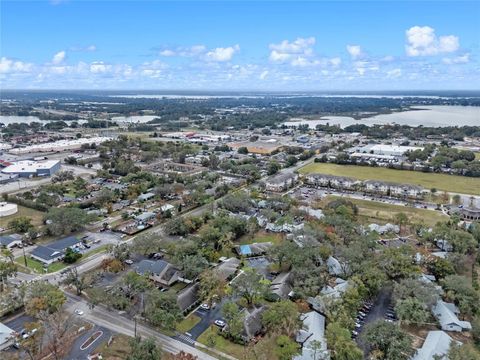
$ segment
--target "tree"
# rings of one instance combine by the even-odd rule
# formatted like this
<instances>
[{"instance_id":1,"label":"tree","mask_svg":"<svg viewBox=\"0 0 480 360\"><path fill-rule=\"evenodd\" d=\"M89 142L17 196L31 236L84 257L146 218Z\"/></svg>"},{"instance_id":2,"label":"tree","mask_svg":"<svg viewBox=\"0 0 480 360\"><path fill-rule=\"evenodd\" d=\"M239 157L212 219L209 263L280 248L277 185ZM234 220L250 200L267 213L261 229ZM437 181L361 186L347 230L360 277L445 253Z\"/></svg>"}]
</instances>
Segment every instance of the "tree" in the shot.
<instances>
[{"instance_id":1,"label":"tree","mask_svg":"<svg viewBox=\"0 0 480 360\"><path fill-rule=\"evenodd\" d=\"M328 346L331 351L332 360L359 360L363 359L363 353L357 346L353 340L351 339L350 332L347 328L342 327L338 322L333 322L328 324L326 331L326 337Z\"/></svg>"},{"instance_id":2,"label":"tree","mask_svg":"<svg viewBox=\"0 0 480 360\"><path fill-rule=\"evenodd\" d=\"M129 360L162 360L162 352L160 347L158 346L153 338L149 338L142 340L139 336L137 338L130 340L130 350L129 354L126 359Z\"/></svg>"},{"instance_id":3,"label":"tree","mask_svg":"<svg viewBox=\"0 0 480 360\"><path fill-rule=\"evenodd\" d=\"M72 264L82 257L82 254L76 251L75 251L70 247L66 249L63 261L68 264Z\"/></svg>"},{"instance_id":4,"label":"tree","mask_svg":"<svg viewBox=\"0 0 480 360\"><path fill-rule=\"evenodd\" d=\"M295 156L291 155L287 157L285 166L288 167L292 166L296 164L298 160Z\"/></svg>"},{"instance_id":5,"label":"tree","mask_svg":"<svg viewBox=\"0 0 480 360\"><path fill-rule=\"evenodd\" d=\"M86 274L82 276L78 274L78 271L76 267L72 267L67 273L64 282L67 285L71 285L75 287L77 296L80 296L84 290L92 285L95 281L95 277L91 275Z\"/></svg>"},{"instance_id":6,"label":"tree","mask_svg":"<svg viewBox=\"0 0 480 360\"><path fill-rule=\"evenodd\" d=\"M9 277L15 276L17 272L17 265L10 261L8 262L0 260L0 292L3 292Z\"/></svg>"},{"instance_id":7,"label":"tree","mask_svg":"<svg viewBox=\"0 0 480 360\"><path fill-rule=\"evenodd\" d=\"M205 301L210 304L214 301L220 300L225 294L225 288L227 284L225 280L221 278L217 272L213 270L207 269L200 275L199 288L198 292L199 298Z\"/></svg>"},{"instance_id":8,"label":"tree","mask_svg":"<svg viewBox=\"0 0 480 360\"><path fill-rule=\"evenodd\" d=\"M269 175L273 175L277 173L281 168L281 165L276 161L270 161L267 166L267 174Z\"/></svg>"},{"instance_id":9,"label":"tree","mask_svg":"<svg viewBox=\"0 0 480 360\"><path fill-rule=\"evenodd\" d=\"M437 257L431 261L427 264L429 271L438 279L442 279L446 277L447 276L455 274L455 269L451 261L448 259Z\"/></svg>"},{"instance_id":10,"label":"tree","mask_svg":"<svg viewBox=\"0 0 480 360\"><path fill-rule=\"evenodd\" d=\"M107 252L112 255L114 259L119 261L122 263L130 257L130 248L127 244L121 243L119 243L114 245L110 243L107 247Z\"/></svg>"},{"instance_id":11,"label":"tree","mask_svg":"<svg viewBox=\"0 0 480 360\"><path fill-rule=\"evenodd\" d=\"M402 234L404 233L404 227L409 223L409 219L407 215L405 213L401 212L394 214L394 219L395 223L399 226L399 233Z\"/></svg>"},{"instance_id":12,"label":"tree","mask_svg":"<svg viewBox=\"0 0 480 360\"><path fill-rule=\"evenodd\" d=\"M363 339L370 345L373 351L378 351L381 355L381 359L388 360L408 360L414 351L411 346L412 338L406 333L396 324L381 320L374 323L367 325L365 331L362 335Z\"/></svg>"},{"instance_id":13,"label":"tree","mask_svg":"<svg viewBox=\"0 0 480 360\"><path fill-rule=\"evenodd\" d=\"M193 255L188 255L184 257L181 262L183 271L185 278L190 279L194 279L204 270L208 267L209 263L207 259L200 254L195 254Z\"/></svg>"},{"instance_id":14,"label":"tree","mask_svg":"<svg viewBox=\"0 0 480 360\"><path fill-rule=\"evenodd\" d=\"M395 307L395 311L399 319L407 324L413 324L411 323L420 324L426 323L429 318L430 314L429 309L418 299L413 297L409 297L405 299L398 301Z\"/></svg>"},{"instance_id":15,"label":"tree","mask_svg":"<svg viewBox=\"0 0 480 360\"><path fill-rule=\"evenodd\" d=\"M268 289L269 282L262 277L255 269L251 268L245 268L242 274L237 277L231 284L232 292L236 295L242 297L246 300L248 306L253 305L254 300L258 297L265 295Z\"/></svg>"},{"instance_id":16,"label":"tree","mask_svg":"<svg viewBox=\"0 0 480 360\"><path fill-rule=\"evenodd\" d=\"M389 278L393 280L398 280L403 278L407 278L419 272L419 268L414 264L413 257L413 249L407 246L403 246L399 248L389 248L385 250L382 254L380 258L379 265L386 273Z\"/></svg>"},{"instance_id":17,"label":"tree","mask_svg":"<svg viewBox=\"0 0 480 360\"><path fill-rule=\"evenodd\" d=\"M57 311L48 315L41 320L46 338L46 343L45 348L53 356L55 360L63 359L66 352L69 348L68 341L71 335L71 331L73 330L73 320L71 315L69 316L61 311Z\"/></svg>"},{"instance_id":18,"label":"tree","mask_svg":"<svg viewBox=\"0 0 480 360\"><path fill-rule=\"evenodd\" d=\"M480 296L478 292L471 287L471 283L466 277L457 275L451 275L446 277L443 281L443 287L446 293L447 298L455 302L458 306L462 314L471 315L478 314L480 310L478 306L480 302Z\"/></svg>"},{"instance_id":19,"label":"tree","mask_svg":"<svg viewBox=\"0 0 480 360\"><path fill-rule=\"evenodd\" d=\"M455 194L452 198L452 200L453 204L457 206L462 204L462 198L459 194Z\"/></svg>"},{"instance_id":20,"label":"tree","mask_svg":"<svg viewBox=\"0 0 480 360\"><path fill-rule=\"evenodd\" d=\"M476 349L470 344L459 344L454 341L452 341L446 357L450 360L476 360L480 359L480 352Z\"/></svg>"},{"instance_id":21,"label":"tree","mask_svg":"<svg viewBox=\"0 0 480 360\"><path fill-rule=\"evenodd\" d=\"M32 219L24 216L23 216L15 218L8 223L8 226L14 230L15 232L23 234L28 232L29 230L33 228L33 226L31 223Z\"/></svg>"},{"instance_id":22,"label":"tree","mask_svg":"<svg viewBox=\"0 0 480 360\"><path fill-rule=\"evenodd\" d=\"M167 329L174 329L177 321L182 320L182 314L180 308L178 307L175 295L167 292L161 292L155 288L146 293L145 317L147 321L156 326L161 326Z\"/></svg>"},{"instance_id":23,"label":"tree","mask_svg":"<svg viewBox=\"0 0 480 360\"><path fill-rule=\"evenodd\" d=\"M222 309L222 314L225 320L227 325L226 330L230 336L234 339L239 339L244 329L244 321L245 315L243 311L239 309L238 305L233 302L226 302Z\"/></svg>"},{"instance_id":24,"label":"tree","mask_svg":"<svg viewBox=\"0 0 480 360\"><path fill-rule=\"evenodd\" d=\"M276 340L277 349L275 351L279 359L280 360L291 360L295 355L299 353L300 346L294 341L289 337L284 335L280 335Z\"/></svg>"},{"instance_id":25,"label":"tree","mask_svg":"<svg viewBox=\"0 0 480 360\"><path fill-rule=\"evenodd\" d=\"M67 234L82 229L90 220L90 218L85 211L79 208L69 207L64 208L51 208L45 216L45 219L47 223L47 231L52 235L58 235Z\"/></svg>"},{"instance_id":26,"label":"tree","mask_svg":"<svg viewBox=\"0 0 480 360\"><path fill-rule=\"evenodd\" d=\"M262 315L262 323L268 331L293 337L296 332L301 328L301 322L299 319L300 314L295 303L288 300L283 300L272 304Z\"/></svg>"},{"instance_id":27,"label":"tree","mask_svg":"<svg viewBox=\"0 0 480 360\"><path fill-rule=\"evenodd\" d=\"M23 301L24 301L25 311L27 314L38 318L43 314L51 314L59 312L66 300L64 293L55 285L42 281L37 281L28 284L25 289L25 295Z\"/></svg>"},{"instance_id":28,"label":"tree","mask_svg":"<svg viewBox=\"0 0 480 360\"><path fill-rule=\"evenodd\" d=\"M150 233L144 232L134 237L131 248L133 252L145 255L158 252L162 249L162 240L159 236L152 232Z\"/></svg>"},{"instance_id":29,"label":"tree","mask_svg":"<svg viewBox=\"0 0 480 360\"><path fill-rule=\"evenodd\" d=\"M409 298L413 298L417 299L427 308L429 308L436 303L439 296L438 292L434 285L429 283L425 283L419 280L410 278L408 279L403 279L399 282L395 283L393 293L393 298L395 302L401 301Z\"/></svg>"},{"instance_id":30,"label":"tree","mask_svg":"<svg viewBox=\"0 0 480 360\"><path fill-rule=\"evenodd\" d=\"M248 154L249 152L247 147L239 147L238 149L238 153L241 154Z\"/></svg>"}]
</instances>

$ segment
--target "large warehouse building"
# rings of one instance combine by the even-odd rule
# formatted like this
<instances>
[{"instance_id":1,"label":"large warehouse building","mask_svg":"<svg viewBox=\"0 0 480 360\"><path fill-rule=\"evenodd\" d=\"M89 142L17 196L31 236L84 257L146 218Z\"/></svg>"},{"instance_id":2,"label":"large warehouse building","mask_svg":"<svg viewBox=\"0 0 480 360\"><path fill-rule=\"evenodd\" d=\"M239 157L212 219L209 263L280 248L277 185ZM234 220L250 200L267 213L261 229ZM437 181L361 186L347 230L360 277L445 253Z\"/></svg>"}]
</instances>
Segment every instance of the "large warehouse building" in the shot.
<instances>
[{"instance_id":1,"label":"large warehouse building","mask_svg":"<svg viewBox=\"0 0 480 360\"><path fill-rule=\"evenodd\" d=\"M2 173L10 175L16 174L20 177L52 176L54 174L59 170L61 165L59 160L55 160L37 161L25 160L14 162L9 166L5 167L2 171Z\"/></svg>"}]
</instances>

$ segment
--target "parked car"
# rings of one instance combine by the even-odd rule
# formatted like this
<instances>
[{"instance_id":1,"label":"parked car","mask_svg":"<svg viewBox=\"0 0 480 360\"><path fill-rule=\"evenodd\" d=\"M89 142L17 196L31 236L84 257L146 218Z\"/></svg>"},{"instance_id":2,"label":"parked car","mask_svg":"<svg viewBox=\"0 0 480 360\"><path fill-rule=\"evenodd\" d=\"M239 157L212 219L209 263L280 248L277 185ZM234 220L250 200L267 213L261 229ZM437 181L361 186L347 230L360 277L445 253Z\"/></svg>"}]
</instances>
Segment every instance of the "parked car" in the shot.
<instances>
[{"instance_id":1,"label":"parked car","mask_svg":"<svg viewBox=\"0 0 480 360\"><path fill-rule=\"evenodd\" d=\"M126 261L125 259L125 264L130 265L132 265L134 263L133 260L127 259Z\"/></svg>"},{"instance_id":2,"label":"parked car","mask_svg":"<svg viewBox=\"0 0 480 360\"><path fill-rule=\"evenodd\" d=\"M79 309L77 309L73 312L76 314L80 316L81 316L85 313L81 310Z\"/></svg>"},{"instance_id":3,"label":"parked car","mask_svg":"<svg viewBox=\"0 0 480 360\"><path fill-rule=\"evenodd\" d=\"M210 310L210 306L206 303L204 303L200 305L200 308L204 310Z\"/></svg>"},{"instance_id":4,"label":"parked car","mask_svg":"<svg viewBox=\"0 0 480 360\"><path fill-rule=\"evenodd\" d=\"M214 321L214 324L221 328L225 327L226 326L226 322L222 320L218 319Z\"/></svg>"}]
</instances>

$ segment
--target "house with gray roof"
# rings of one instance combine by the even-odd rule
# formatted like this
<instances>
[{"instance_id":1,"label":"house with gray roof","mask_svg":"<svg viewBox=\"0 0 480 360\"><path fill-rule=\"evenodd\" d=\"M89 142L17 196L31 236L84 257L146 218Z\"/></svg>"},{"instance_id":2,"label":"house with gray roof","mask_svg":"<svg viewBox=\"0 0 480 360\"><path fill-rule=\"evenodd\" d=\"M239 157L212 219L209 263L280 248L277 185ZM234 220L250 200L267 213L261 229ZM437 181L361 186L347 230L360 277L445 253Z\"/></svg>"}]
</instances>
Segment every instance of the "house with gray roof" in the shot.
<instances>
[{"instance_id":1,"label":"house with gray roof","mask_svg":"<svg viewBox=\"0 0 480 360\"><path fill-rule=\"evenodd\" d=\"M164 286L170 286L176 282L180 277L180 271L171 264L163 260L143 260L134 266L136 272L140 275L147 275L151 280Z\"/></svg>"},{"instance_id":2,"label":"house with gray roof","mask_svg":"<svg viewBox=\"0 0 480 360\"><path fill-rule=\"evenodd\" d=\"M15 340L15 331L0 322L0 351L2 351L14 344Z\"/></svg>"},{"instance_id":3,"label":"house with gray roof","mask_svg":"<svg viewBox=\"0 0 480 360\"><path fill-rule=\"evenodd\" d=\"M347 291L350 286L350 285L349 281L344 280L340 278L335 279L335 284L333 287L329 285L325 286L321 291L321 295L328 298L332 298L334 299L341 298L343 294Z\"/></svg>"},{"instance_id":4,"label":"house with gray roof","mask_svg":"<svg viewBox=\"0 0 480 360\"><path fill-rule=\"evenodd\" d=\"M177 303L182 312L187 312L199 303L200 299L198 295L199 285L198 282L189 285L177 293Z\"/></svg>"},{"instance_id":5,"label":"house with gray roof","mask_svg":"<svg viewBox=\"0 0 480 360\"><path fill-rule=\"evenodd\" d=\"M5 248L10 249L14 247L22 244L22 235L18 234L10 234L12 235L8 235L0 236L0 248Z\"/></svg>"},{"instance_id":6,"label":"house with gray roof","mask_svg":"<svg viewBox=\"0 0 480 360\"><path fill-rule=\"evenodd\" d=\"M440 359L447 355L449 349L453 340L448 334L443 331L429 331L424 343L421 348L417 350L416 354L410 360L435 360Z\"/></svg>"},{"instance_id":7,"label":"house with gray roof","mask_svg":"<svg viewBox=\"0 0 480 360\"><path fill-rule=\"evenodd\" d=\"M287 299L292 290L292 285L291 287L290 281L291 273L289 272L284 272L279 274L271 281L270 290L271 292L276 298L281 299Z\"/></svg>"},{"instance_id":8,"label":"house with gray roof","mask_svg":"<svg viewBox=\"0 0 480 360\"><path fill-rule=\"evenodd\" d=\"M81 245L82 245L82 241L73 236L69 236L45 245L40 245L35 248L30 254L31 257L41 262L46 265L49 265L54 262L63 259L64 256L67 249L70 248L74 250L79 250Z\"/></svg>"},{"instance_id":9,"label":"house with gray roof","mask_svg":"<svg viewBox=\"0 0 480 360\"><path fill-rule=\"evenodd\" d=\"M155 197L155 194L152 192L148 192L143 194L142 194L137 197L137 200L141 202L147 201Z\"/></svg>"},{"instance_id":10,"label":"house with gray roof","mask_svg":"<svg viewBox=\"0 0 480 360\"><path fill-rule=\"evenodd\" d=\"M292 172L285 173L281 173L277 175L273 176L266 180L265 184L265 188L267 191L278 192L286 191L288 189L292 187L297 183L298 179L298 175Z\"/></svg>"},{"instance_id":11,"label":"house with gray roof","mask_svg":"<svg viewBox=\"0 0 480 360\"><path fill-rule=\"evenodd\" d=\"M244 341L248 343L256 336L262 333L263 329L262 323L261 321L262 315L267 308L266 306L261 306L251 309L245 308L243 311L245 316L244 319L244 328L241 336Z\"/></svg>"},{"instance_id":12,"label":"house with gray roof","mask_svg":"<svg viewBox=\"0 0 480 360\"><path fill-rule=\"evenodd\" d=\"M238 258L232 257L227 259L226 259L219 264L213 271L223 280L226 281L230 279L234 276L237 271L239 267L241 262Z\"/></svg>"},{"instance_id":13,"label":"house with gray roof","mask_svg":"<svg viewBox=\"0 0 480 360\"><path fill-rule=\"evenodd\" d=\"M301 353L293 357L293 360L318 360L329 359L329 355L325 335L325 317L317 312L315 310L302 315L301 319L303 323L303 328L299 330L296 337L296 341L302 345Z\"/></svg>"},{"instance_id":14,"label":"house with gray roof","mask_svg":"<svg viewBox=\"0 0 480 360\"><path fill-rule=\"evenodd\" d=\"M432 311L433 314L440 324L442 330L447 331L451 331L460 332L464 330L471 330L471 326L470 322L466 321L462 321L457 318L460 313L459 309L452 303L448 303L441 300L438 300L436 304L433 306Z\"/></svg>"}]
</instances>

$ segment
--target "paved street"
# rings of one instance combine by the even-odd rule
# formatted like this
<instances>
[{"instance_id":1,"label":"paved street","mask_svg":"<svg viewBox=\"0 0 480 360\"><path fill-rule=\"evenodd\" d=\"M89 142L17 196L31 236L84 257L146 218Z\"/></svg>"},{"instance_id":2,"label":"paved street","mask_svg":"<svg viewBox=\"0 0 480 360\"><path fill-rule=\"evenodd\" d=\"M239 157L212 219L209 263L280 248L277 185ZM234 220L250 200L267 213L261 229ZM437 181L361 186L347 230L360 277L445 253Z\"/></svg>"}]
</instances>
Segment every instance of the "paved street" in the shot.
<instances>
[{"instance_id":1,"label":"paved street","mask_svg":"<svg viewBox=\"0 0 480 360\"><path fill-rule=\"evenodd\" d=\"M107 341L113 334L109 329L102 327L98 326L94 326L94 327L76 339L76 340L72 346L70 353L64 359L73 360L86 360L89 354L93 353L95 349L102 343ZM90 346L83 350L81 348L82 344L84 344L86 340L88 340L91 335L98 331L102 331L102 335L93 343Z\"/></svg>"}]
</instances>

